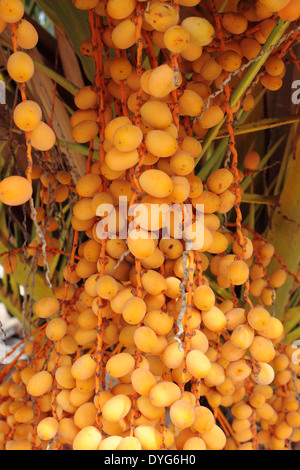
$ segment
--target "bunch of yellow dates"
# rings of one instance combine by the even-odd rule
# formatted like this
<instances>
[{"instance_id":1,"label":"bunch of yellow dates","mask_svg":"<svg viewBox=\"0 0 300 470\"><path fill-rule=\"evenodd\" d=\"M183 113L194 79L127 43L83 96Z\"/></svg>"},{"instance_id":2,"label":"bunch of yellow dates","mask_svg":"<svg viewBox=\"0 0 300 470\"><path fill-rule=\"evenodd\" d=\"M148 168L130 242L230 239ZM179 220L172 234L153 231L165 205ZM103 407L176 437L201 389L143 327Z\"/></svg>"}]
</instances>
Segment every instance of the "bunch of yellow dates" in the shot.
<instances>
[{"instance_id":1,"label":"bunch of yellow dates","mask_svg":"<svg viewBox=\"0 0 300 470\"><path fill-rule=\"evenodd\" d=\"M75 450L227 450L285 449L300 440L300 411L298 399L300 366L293 362L294 348L283 344L283 325L272 313L277 289L285 283L287 272L282 268L267 276L267 268L274 255L274 246L242 226L239 218L243 173L232 165L213 171L203 183L195 174L195 165L202 151L200 140L226 117L226 85L231 93L243 75L242 65L258 56L279 17L286 21L296 21L300 14L300 1L293 0L228 1L226 11L213 19L222 2L190 0L165 1L107 0L73 0L74 6L89 13L92 37L83 42L81 49L96 65L95 84L83 87L75 96L76 110L71 118L74 141L82 145L91 142L96 145L100 158L89 163L86 173L73 188L78 198L72 210L73 249L64 272L64 284L55 287L53 296L40 299L34 306L34 315L40 319L40 327L23 349L29 359L15 361L11 374L3 375L0 390L0 449L18 450L71 448ZM30 176L41 183L41 207L36 208L36 219L42 228L46 226L47 258L39 255L39 267L51 261L59 247L55 235L57 223L54 217L45 224L47 200L62 203L68 199L71 177L65 170L49 176L35 164ZM16 127L28 133L34 150L49 151L56 142L51 127L41 121L42 112L35 102L24 100L13 111ZM0 17L2 31L8 23L14 23L18 47L25 49L36 46L36 30L22 17L24 12L21 0L0 0ZM7 205L19 205L28 201L32 193L31 181L13 175L0 182L0 199ZM275 49L266 62L260 80L267 90L279 90L286 69L283 59ZM21 84L31 79L34 70L32 59L24 52L17 51L10 56L7 66L11 78ZM233 112L252 110L255 98L248 92L234 107ZM255 151L244 158L246 172L257 171L261 159ZM236 232L225 224L227 213L237 210ZM6 272L13 273L18 259L11 256L5 262ZM37 238L27 247L31 257L41 242ZM204 3L211 21L202 16L196 6Z\"/></svg>"}]
</instances>

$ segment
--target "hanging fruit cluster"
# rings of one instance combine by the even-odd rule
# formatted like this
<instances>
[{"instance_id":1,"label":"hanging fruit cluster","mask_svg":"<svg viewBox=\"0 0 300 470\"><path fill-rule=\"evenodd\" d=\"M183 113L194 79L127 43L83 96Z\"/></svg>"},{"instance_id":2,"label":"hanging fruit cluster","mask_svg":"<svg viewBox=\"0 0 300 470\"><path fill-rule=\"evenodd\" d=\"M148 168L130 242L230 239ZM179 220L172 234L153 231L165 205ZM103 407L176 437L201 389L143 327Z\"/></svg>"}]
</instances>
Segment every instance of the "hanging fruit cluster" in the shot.
<instances>
[{"instance_id":1,"label":"hanging fruit cluster","mask_svg":"<svg viewBox=\"0 0 300 470\"><path fill-rule=\"evenodd\" d=\"M34 74L34 63L28 53L18 50L34 48L38 38L34 27L23 18L24 11L21 0L0 0L1 30L9 23L14 51L7 63L8 74L20 85L22 101L14 110L14 123L26 135L28 166L26 177L10 176L0 183L0 200L8 205L19 205L31 200L32 180L41 183L40 207L32 207L39 237L27 246L28 257L38 255L38 266L47 266L60 251L55 234L59 224L52 215L47 221L47 203L62 204L72 195L77 197L72 209L73 242L61 285L54 286L54 295L36 301L32 312L40 321L39 328L24 341L24 352L30 359L22 361L19 356L1 371L0 402L0 449L18 450L71 448L75 450L222 450L285 449L300 440L299 367L292 362L293 349L283 344L283 324L271 313L277 290L291 274L285 266L268 276L267 267L275 255L273 246L242 223L241 203L242 197L241 183L245 176L239 168L233 125L235 112L252 109L255 100L249 89L232 104L230 99L251 62L264 51L264 45L279 21L296 21L300 14L299 0L262 0L255 2L239 1L238 10L220 14L214 0L206 2L209 21L197 12L198 0L156 1L116 0L72 0L75 8L88 11L91 35L81 46L81 52L95 61L95 83L84 87L75 96L76 110L71 118L73 138L79 144L91 144L86 173L73 185L70 174L62 169L52 174L32 163L31 149L50 153L56 139L51 126L42 121L42 112L38 104L26 99L25 84ZM224 123L228 132L230 160L225 167L213 172L202 182L195 174L195 166L202 153L201 141L213 127ZM285 71L284 54L299 32L291 30L279 47L265 51L266 61L258 79L267 90L279 90ZM258 168L260 156L252 151L245 157L245 169L250 174ZM13 273L17 263L16 253L10 253L4 262L6 272ZM183 207L191 206L190 221L184 238L177 236L187 217ZM227 213L236 213L236 223L227 225ZM126 215L120 203L120 197L127 199ZM169 211L176 205L179 220ZM196 210L200 205L204 214L198 219ZM202 230L201 241L196 236L197 228ZM140 205L138 220L133 216Z\"/></svg>"}]
</instances>

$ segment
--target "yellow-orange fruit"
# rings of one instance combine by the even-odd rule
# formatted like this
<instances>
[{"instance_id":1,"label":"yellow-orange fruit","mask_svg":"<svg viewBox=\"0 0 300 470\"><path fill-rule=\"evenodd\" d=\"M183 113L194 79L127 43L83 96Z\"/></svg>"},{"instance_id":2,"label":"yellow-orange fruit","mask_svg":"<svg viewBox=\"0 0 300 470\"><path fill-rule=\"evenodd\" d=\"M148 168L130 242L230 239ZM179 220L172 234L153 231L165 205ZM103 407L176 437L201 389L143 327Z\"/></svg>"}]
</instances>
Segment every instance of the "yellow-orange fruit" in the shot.
<instances>
[{"instance_id":1,"label":"yellow-orange fruit","mask_svg":"<svg viewBox=\"0 0 300 470\"><path fill-rule=\"evenodd\" d=\"M224 192L233 182L233 174L228 170L224 168L225 169L221 169L217 170L210 175L207 180L207 185L209 190L217 194L220 194Z\"/></svg>"},{"instance_id":2,"label":"yellow-orange fruit","mask_svg":"<svg viewBox=\"0 0 300 470\"><path fill-rule=\"evenodd\" d=\"M18 258L14 255L9 255L4 259L3 264L4 272L9 275L14 273L17 267L18 263Z\"/></svg>"},{"instance_id":3,"label":"yellow-orange fruit","mask_svg":"<svg viewBox=\"0 0 300 470\"><path fill-rule=\"evenodd\" d=\"M163 417L165 412L165 408L163 407L158 407L153 404L148 396L140 396L137 400L137 408L145 418L150 420L157 419Z\"/></svg>"},{"instance_id":4,"label":"yellow-orange fruit","mask_svg":"<svg viewBox=\"0 0 300 470\"><path fill-rule=\"evenodd\" d=\"M266 400L265 396L261 393L257 392L254 392L250 394L248 400L250 405L254 408L259 408L264 405L264 404Z\"/></svg>"},{"instance_id":5,"label":"yellow-orange fruit","mask_svg":"<svg viewBox=\"0 0 300 470\"><path fill-rule=\"evenodd\" d=\"M133 46L136 40L136 27L134 23L131 19L125 19L116 25L112 32L111 39L115 46L120 49L128 49Z\"/></svg>"},{"instance_id":6,"label":"yellow-orange fruit","mask_svg":"<svg viewBox=\"0 0 300 470\"><path fill-rule=\"evenodd\" d=\"M109 62L109 71L110 75L114 81L118 83L120 79L121 80L126 80L130 75L132 71L132 66L128 59L124 57L116 57L118 58L111 59Z\"/></svg>"},{"instance_id":7,"label":"yellow-orange fruit","mask_svg":"<svg viewBox=\"0 0 300 470\"><path fill-rule=\"evenodd\" d=\"M246 18L241 14L234 12L226 12L222 17L222 24L225 29L229 32L233 34L241 34L246 31L248 24L248 22Z\"/></svg>"},{"instance_id":8,"label":"yellow-orange fruit","mask_svg":"<svg viewBox=\"0 0 300 470\"><path fill-rule=\"evenodd\" d=\"M20 406L14 413L14 419L19 423L30 423L33 421L34 417L34 413L32 408L28 406Z\"/></svg>"},{"instance_id":9,"label":"yellow-orange fruit","mask_svg":"<svg viewBox=\"0 0 300 470\"><path fill-rule=\"evenodd\" d=\"M274 56L272 56L266 61L265 66L265 68L268 74L272 76L280 76L284 71L285 70L285 66L283 60Z\"/></svg>"},{"instance_id":10,"label":"yellow-orange fruit","mask_svg":"<svg viewBox=\"0 0 300 470\"><path fill-rule=\"evenodd\" d=\"M243 259L250 259L253 253L253 246L252 242L249 238L245 237L244 238L244 242L243 246L240 245L239 240L236 239L233 244L232 249L233 253L237 255L238 256L242 256L243 254Z\"/></svg>"},{"instance_id":11,"label":"yellow-orange fruit","mask_svg":"<svg viewBox=\"0 0 300 470\"><path fill-rule=\"evenodd\" d=\"M12 441L8 441L6 445L5 450L18 451L28 451L32 450L32 446L30 442L27 440L10 440Z\"/></svg>"},{"instance_id":12,"label":"yellow-orange fruit","mask_svg":"<svg viewBox=\"0 0 300 470\"><path fill-rule=\"evenodd\" d=\"M87 110L93 108L97 105L98 100L98 96L91 86L85 86L77 92L74 98L75 105L81 110Z\"/></svg>"},{"instance_id":13,"label":"yellow-orange fruit","mask_svg":"<svg viewBox=\"0 0 300 470\"><path fill-rule=\"evenodd\" d=\"M148 370L144 368L140 367L132 372L131 379L132 384L136 392L140 395L145 396L149 396L151 390L156 383L156 381L154 375Z\"/></svg>"},{"instance_id":14,"label":"yellow-orange fruit","mask_svg":"<svg viewBox=\"0 0 300 470\"><path fill-rule=\"evenodd\" d=\"M212 430L215 423L215 420L213 414L207 407L201 406L200 407L199 405L195 407L195 419L192 427L199 433L202 434L206 433Z\"/></svg>"},{"instance_id":15,"label":"yellow-orange fruit","mask_svg":"<svg viewBox=\"0 0 300 470\"><path fill-rule=\"evenodd\" d=\"M40 421L37 427L37 434L40 439L43 440L47 441L53 439L56 435L58 431L58 422L55 418L49 417L47 417Z\"/></svg>"},{"instance_id":16,"label":"yellow-orange fruit","mask_svg":"<svg viewBox=\"0 0 300 470\"><path fill-rule=\"evenodd\" d=\"M250 354L253 356L256 361L269 363L273 360L275 356L275 352L272 341L269 339L258 336L256 336L253 340L253 341L249 348Z\"/></svg>"},{"instance_id":17,"label":"yellow-orange fruit","mask_svg":"<svg viewBox=\"0 0 300 470\"><path fill-rule=\"evenodd\" d=\"M27 384L26 389L27 387L27 392L31 395L35 397L38 397L47 393L52 385L53 381L53 379L50 373L46 371L41 371L32 376Z\"/></svg>"},{"instance_id":18,"label":"yellow-orange fruit","mask_svg":"<svg viewBox=\"0 0 300 470\"><path fill-rule=\"evenodd\" d=\"M184 399L180 399L172 404L170 408L170 418L173 424L177 427L181 429L187 428L191 426L195 419L195 415L194 406L190 403Z\"/></svg>"},{"instance_id":19,"label":"yellow-orange fruit","mask_svg":"<svg viewBox=\"0 0 300 470\"><path fill-rule=\"evenodd\" d=\"M221 53L220 55L217 59L218 62L226 72L233 72L241 67L242 59L240 55L238 53L231 50L229 50Z\"/></svg>"},{"instance_id":20,"label":"yellow-orange fruit","mask_svg":"<svg viewBox=\"0 0 300 470\"><path fill-rule=\"evenodd\" d=\"M187 451L194 450L206 450L206 445L204 441L199 437L191 437L185 441L183 448L183 450L189 450Z\"/></svg>"},{"instance_id":21,"label":"yellow-orange fruit","mask_svg":"<svg viewBox=\"0 0 300 470\"><path fill-rule=\"evenodd\" d=\"M32 146L36 149L42 151L47 151L51 149L55 144L56 140L56 138L55 134L52 129L49 125L41 121L33 130L30 135Z\"/></svg>"},{"instance_id":22,"label":"yellow-orange fruit","mask_svg":"<svg viewBox=\"0 0 300 470\"><path fill-rule=\"evenodd\" d=\"M182 79L180 72L175 72L168 64L163 64L154 69L150 71L149 78L147 84L148 86L146 91L154 97L159 98L163 98L176 89L180 86Z\"/></svg>"},{"instance_id":23,"label":"yellow-orange fruit","mask_svg":"<svg viewBox=\"0 0 300 470\"><path fill-rule=\"evenodd\" d=\"M209 286L203 285L202 286L198 286L195 290L193 296L193 300L196 307L200 310L208 311L209 310L214 306L215 302L215 296L213 291Z\"/></svg>"},{"instance_id":24,"label":"yellow-orange fruit","mask_svg":"<svg viewBox=\"0 0 300 470\"><path fill-rule=\"evenodd\" d=\"M213 239L212 242L207 251L210 253L216 254L225 252L229 244L228 239L223 233L216 231L211 230L211 234Z\"/></svg>"},{"instance_id":25,"label":"yellow-orange fruit","mask_svg":"<svg viewBox=\"0 0 300 470\"><path fill-rule=\"evenodd\" d=\"M207 386L211 387L221 385L225 380L225 372L223 366L217 362L211 362L211 368L207 376L206 376L204 381ZM211 359L209 360L213 361L214 358L209 356L211 355L209 354L211 350L209 349L207 353L207 356ZM211 352L214 353L214 351Z\"/></svg>"},{"instance_id":26,"label":"yellow-orange fruit","mask_svg":"<svg viewBox=\"0 0 300 470\"><path fill-rule=\"evenodd\" d=\"M34 305L34 313L40 318L48 318L55 315L59 312L60 306L60 304L56 297L45 297L37 301Z\"/></svg>"},{"instance_id":27,"label":"yellow-orange fruit","mask_svg":"<svg viewBox=\"0 0 300 470\"><path fill-rule=\"evenodd\" d=\"M218 64L215 58L211 58L206 61L205 62L201 68L201 77L208 82L216 80L220 75L222 71L222 67Z\"/></svg>"},{"instance_id":28,"label":"yellow-orange fruit","mask_svg":"<svg viewBox=\"0 0 300 470\"><path fill-rule=\"evenodd\" d=\"M249 311L247 319L251 327L256 330L263 330L268 327L269 324L271 320L271 316L267 310L260 306L256 306Z\"/></svg>"},{"instance_id":29,"label":"yellow-orange fruit","mask_svg":"<svg viewBox=\"0 0 300 470\"><path fill-rule=\"evenodd\" d=\"M202 150L202 148L201 144L198 140L193 137L187 136L185 136L182 143L182 150L185 150L195 158L197 158L200 154ZM192 177L188 177L189 181L191 181L194 179L195 175L190 176ZM197 178L200 182L201 184L201 179L200 181L198 177Z\"/></svg>"},{"instance_id":30,"label":"yellow-orange fruit","mask_svg":"<svg viewBox=\"0 0 300 470\"><path fill-rule=\"evenodd\" d=\"M186 359L187 368L190 373L195 377L199 379L199 378L203 378L207 376L208 375L210 371L212 366L210 361L204 353L203 353L199 350L193 350L189 352L188 353Z\"/></svg>"},{"instance_id":31,"label":"yellow-orange fruit","mask_svg":"<svg viewBox=\"0 0 300 470\"><path fill-rule=\"evenodd\" d=\"M169 27L164 34L163 40L165 45L171 52L175 53L179 53L183 52L186 48L189 41L189 33L183 27L176 25Z\"/></svg>"},{"instance_id":32,"label":"yellow-orange fruit","mask_svg":"<svg viewBox=\"0 0 300 470\"><path fill-rule=\"evenodd\" d=\"M218 332L225 328L226 322L226 318L224 314L218 307L214 306L210 309L210 310L202 312L202 318L205 326L212 331Z\"/></svg>"},{"instance_id":33,"label":"yellow-orange fruit","mask_svg":"<svg viewBox=\"0 0 300 470\"><path fill-rule=\"evenodd\" d=\"M154 270L148 270L142 277L142 284L145 290L151 295L159 295L163 293L167 290L168 286L166 281L165 279L161 274Z\"/></svg>"},{"instance_id":34,"label":"yellow-orange fruit","mask_svg":"<svg viewBox=\"0 0 300 470\"><path fill-rule=\"evenodd\" d=\"M77 451L88 450L97 450L101 442L102 438L102 436L100 432L96 427L92 426L88 426L79 431L79 432L76 436L73 442L73 450L79 450Z\"/></svg>"},{"instance_id":35,"label":"yellow-orange fruit","mask_svg":"<svg viewBox=\"0 0 300 470\"><path fill-rule=\"evenodd\" d=\"M190 341L191 349L194 349L199 350L204 353L206 353L209 347L209 345L208 340L206 336L202 331L198 330L194 330L194 337L193 335Z\"/></svg>"},{"instance_id":36,"label":"yellow-orange fruit","mask_svg":"<svg viewBox=\"0 0 300 470\"><path fill-rule=\"evenodd\" d=\"M151 238L151 234L144 230L137 231L131 231L128 235L128 247L130 251L136 258L143 259L150 256L154 253L156 247L155 240Z\"/></svg>"},{"instance_id":37,"label":"yellow-orange fruit","mask_svg":"<svg viewBox=\"0 0 300 470\"><path fill-rule=\"evenodd\" d=\"M250 294L257 297L261 295L264 289L267 285L267 281L263 279L256 279L255 281L251 282L250 289Z\"/></svg>"},{"instance_id":38,"label":"yellow-orange fruit","mask_svg":"<svg viewBox=\"0 0 300 470\"><path fill-rule=\"evenodd\" d=\"M189 42L188 41L187 47L181 52L181 56L186 60L190 62L193 62L200 58L202 54L202 50L203 50L202 46L198 46Z\"/></svg>"},{"instance_id":39,"label":"yellow-orange fruit","mask_svg":"<svg viewBox=\"0 0 300 470\"><path fill-rule=\"evenodd\" d=\"M126 303L133 295L131 289L132 288L124 288L126 289L121 289L115 297L110 301L110 305L113 311L117 313L121 314Z\"/></svg>"},{"instance_id":40,"label":"yellow-orange fruit","mask_svg":"<svg viewBox=\"0 0 300 470\"><path fill-rule=\"evenodd\" d=\"M163 361L168 368L173 369L180 367L183 361L184 356L184 352L183 350L179 348L179 346L178 342L174 342L174 343L169 344L165 349L163 353Z\"/></svg>"},{"instance_id":41,"label":"yellow-orange fruit","mask_svg":"<svg viewBox=\"0 0 300 470\"><path fill-rule=\"evenodd\" d=\"M290 0L260 0L260 4L261 3L270 10L274 12L276 12L284 8L288 5Z\"/></svg>"},{"instance_id":42,"label":"yellow-orange fruit","mask_svg":"<svg viewBox=\"0 0 300 470\"><path fill-rule=\"evenodd\" d=\"M131 406L131 401L129 397L123 394L119 394L109 399L103 406L102 409L102 414L105 419L110 422L118 422L126 416L130 410Z\"/></svg>"},{"instance_id":43,"label":"yellow-orange fruit","mask_svg":"<svg viewBox=\"0 0 300 470\"><path fill-rule=\"evenodd\" d=\"M294 21L298 19L300 15L300 4L299 0L291 0L287 5L278 12L280 18L286 21Z\"/></svg>"},{"instance_id":44,"label":"yellow-orange fruit","mask_svg":"<svg viewBox=\"0 0 300 470\"><path fill-rule=\"evenodd\" d=\"M175 153L174 153L170 159L170 166L173 171L176 175L182 176L186 176L188 175L193 171L194 167L194 157L190 154L184 150L180 150Z\"/></svg>"},{"instance_id":45,"label":"yellow-orange fruit","mask_svg":"<svg viewBox=\"0 0 300 470\"><path fill-rule=\"evenodd\" d=\"M241 324L246 323L246 314L245 309L239 308L232 308L234 309L229 309L226 313L226 319L227 323L226 324L226 328L230 330L234 330L235 328Z\"/></svg>"},{"instance_id":46,"label":"yellow-orange fruit","mask_svg":"<svg viewBox=\"0 0 300 470\"><path fill-rule=\"evenodd\" d=\"M108 374L113 377L121 377L126 375L132 371L134 367L135 363L133 356L127 353L119 353L110 358L107 363L106 368Z\"/></svg>"},{"instance_id":47,"label":"yellow-orange fruit","mask_svg":"<svg viewBox=\"0 0 300 470\"><path fill-rule=\"evenodd\" d=\"M136 4L136 0L109 0L107 4L107 14L114 19L118 20L126 18L132 13L135 8Z\"/></svg>"},{"instance_id":48,"label":"yellow-orange fruit","mask_svg":"<svg viewBox=\"0 0 300 470\"><path fill-rule=\"evenodd\" d=\"M135 149L131 151L127 152L123 152L119 150L115 147L113 147L106 153L105 163L110 170L117 172L114 178L111 179L117 179L122 175L118 172L126 170L134 166L138 163L139 159L139 155L137 150Z\"/></svg>"},{"instance_id":49,"label":"yellow-orange fruit","mask_svg":"<svg viewBox=\"0 0 300 470\"><path fill-rule=\"evenodd\" d=\"M234 346L245 350L249 348L251 345L254 339L254 331L250 326L246 324L244 324L237 326L233 331L230 340Z\"/></svg>"},{"instance_id":50,"label":"yellow-orange fruit","mask_svg":"<svg viewBox=\"0 0 300 470\"><path fill-rule=\"evenodd\" d=\"M203 191L201 195L198 197L192 200L192 203L195 208L197 205L201 206L202 203L204 205L203 210L200 206L198 210L204 211L205 214L212 214L213 212L217 212L220 206L220 200L218 195L209 191Z\"/></svg>"},{"instance_id":51,"label":"yellow-orange fruit","mask_svg":"<svg viewBox=\"0 0 300 470\"><path fill-rule=\"evenodd\" d=\"M94 195L98 190L100 187L102 183L101 177L95 174L89 174L84 176L79 179L76 185L76 189L80 197L90 197Z\"/></svg>"},{"instance_id":52,"label":"yellow-orange fruit","mask_svg":"<svg viewBox=\"0 0 300 470\"><path fill-rule=\"evenodd\" d=\"M110 436L102 440L98 448L98 450L116 450L123 439L121 436Z\"/></svg>"},{"instance_id":53,"label":"yellow-orange fruit","mask_svg":"<svg viewBox=\"0 0 300 470\"><path fill-rule=\"evenodd\" d=\"M272 383L274 379L275 374L274 370L271 365L267 364L263 362L258 362L257 365L258 365L258 369L254 375L253 373L253 380L257 383L261 385L268 385ZM285 372L284 370L283 373Z\"/></svg>"},{"instance_id":54,"label":"yellow-orange fruit","mask_svg":"<svg viewBox=\"0 0 300 470\"><path fill-rule=\"evenodd\" d=\"M117 448L117 450L141 450L142 448L140 441L136 438L132 436L128 436L124 438L123 438L121 442L119 444Z\"/></svg>"},{"instance_id":55,"label":"yellow-orange fruit","mask_svg":"<svg viewBox=\"0 0 300 470\"><path fill-rule=\"evenodd\" d=\"M143 137L142 132L139 127L132 125L127 125L119 128L115 133L113 139L114 146L119 150L123 152L130 152L138 148L142 141Z\"/></svg>"},{"instance_id":56,"label":"yellow-orange fruit","mask_svg":"<svg viewBox=\"0 0 300 470\"><path fill-rule=\"evenodd\" d=\"M165 313L160 310L153 310L149 312L148 312L144 318L143 322L145 326L147 326L153 330L157 335L165 335L169 334L172 329L173 325L173 319L169 314Z\"/></svg>"},{"instance_id":57,"label":"yellow-orange fruit","mask_svg":"<svg viewBox=\"0 0 300 470\"><path fill-rule=\"evenodd\" d=\"M223 450L226 444L226 436L222 429L220 428L216 425L214 425L212 429L206 433L205 434L201 434L201 437L205 443L206 447L210 450Z\"/></svg>"},{"instance_id":58,"label":"yellow-orange fruit","mask_svg":"<svg viewBox=\"0 0 300 470\"><path fill-rule=\"evenodd\" d=\"M155 2L150 5L149 10L145 12L145 19L155 30L163 32L172 26L176 25L179 20L179 14L176 9L172 6L165 3L162 4L157 2Z\"/></svg>"},{"instance_id":59,"label":"yellow-orange fruit","mask_svg":"<svg viewBox=\"0 0 300 470\"><path fill-rule=\"evenodd\" d=\"M288 367L289 363L289 359L287 355L282 353L283 354L280 354L276 355L273 361L273 365L275 369L280 370L284 370Z\"/></svg>"},{"instance_id":60,"label":"yellow-orange fruit","mask_svg":"<svg viewBox=\"0 0 300 470\"><path fill-rule=\"evenodd\" d=\"M282 86L282 78L279 76L275 76L268 74L266 74L260 78L260 81L265 88L272 91L276 91L279 90Z\"/></svg>"},{"instance_id":61,"label":"yellow-orange fruit","mask_svg":"<svg viewBox=\"0 0 300 470\"><path fill-rule=\"evenodd\" d=\"M142 326L137 328L134 334L134 341L137 348L144 352L149 353L153 352L157 346L158 342L158 339L156 333L150 328L146 326Z\"/></svg>"},{"instance_id":62,"label":"yellow-orange fruit","mask_svg":"<svg viewBox=\"0 0 300 470\"><path fill-rule=\"evenodd\" d=\"M150 100L143 104L140 111L143 120L151 127L158 129L164 129L168 127L172 123L173 119L172 114L167 103L160 101L154 100Z\"/></svg>"},{"instance_id":63,"label":"yellow-orange fruit","mask_svg":"<svg viewBox=\"0 0 300 470\"><path fill-rule=\"evenodd\" d=\"M135 325L141 322L143 319L146 313L147 308L145 303L143 299L136 297L130 297L125 304L122 314L125 321L130 324Z\"/></svg>"},{"instance_id":64,"label":"yellow-orange fruit","mask_svg":"<svg viewBox=\"0 0 300 470\"><path fill-rule=\"evenodd\" d=\"M211 43L215 32L213 27L205 18L197 17L189 17L182 20L181 26L189 32L190 38L191 43L197 46L205 46Z\"/></svg>"},{"instance_id":65,"label":"yellow-orange fruit","mask_svg":"<svg viewBox=\"0 0 300 470\"><path fill-rule=\"evenodd\" d=\"M250 406L242 401L235 403L232 408L232 413L235 418L241 420L247 419L251 417L252 411L251 406Z\"/></svg>"},{"instance_id":66,"label":"yellow-orange fruit","mask_svg":"<svg viewBox=\"0 0 300 470\"><path fill-rule=\"evenodd\" d=\"M98 116L96 110L92 109L88 109L84 110L78 110L72 114L71 118L70 119L70 123L72 127L73 128L83 121L95 121L96 123Z\"/></svg>"},{"instance_id":67,"label":"yellow-orange fruit","mask_svg":"<svg viewBox=\"0 0 300 470\"><path fill-rule=\"evenodd\" d=\"M30 56L26 53L19 51L12 54L9 58L7 62L7 70L12 79L18 83L22 83L26 82L31 79L34 73L34 64Z\"/></svg>"},{"instance_id":68,"label":"yellow-orange fruit","mask_svg":"<svg viewBox=\"0 0 300 470\"><path fill-rule=\"evenodd\" d=\"M255 39L253 38L244 38L241 42L241 49L244 56L249 60L253 59L255 57L260 53L261 47L260 43Z\"/></svg>"},{"instance_id":69,"label":"yellow-orange fruit","mask_svg":"<svg viewBox=\"0 0 300 470\"><path fill-rule=\"evenodd\" d=\"M157 156L161 158L169 157L175 153L178 147L177 139L175 138L164 130L153 130L148 132L145 139L145 143L148 151Z\"/></svg>"},{"instance_id":70,"label":"yellow-orange fruit","mask_svg":"<svg viewBox=\"0 0 300 470\"><path fill-rule=\"evenodd\" d=\"M173 188L173 184L171 178L163 172L159 170L154 169L152 170L147 170L142 173L139 181L142 188L145 192L154 197L160 198L164 198L168 196L172 193Z\"/></svg>"},{"instance_id":71,"label":"yellow-orange fruit","mask_svg":"<svg viewBox=\"0 0 300 470\"><path fill-rule=\"evenodd\" d=\"M300 426L300 416L299 412L293 411L289 412L288 412L286 416L286 421L288 425L294 428L296 428Z\"/></svg>"},{"instance_id":72,"label":"yellow-orange fruit","mask_svg":"<svg viewBox=\"0 0 300 470\"><path fill-rule=\"evenodd\" d=\"M24 13L24 7L21 1L19 0L1 0L0 3L0 18L4 21L8 23L17 23L23 17Z\"/></svg>"},{"instance_id":73,"label":"yellow-orange fruit","mask_svg":"<svg viewBox=\"0 0 300 470\"><path fill-rule=\"evenodd\" d=\"M85 354L77 359L73 364L71 370L72 376L77 380L86 380L92 377L94 374L96 370L96 363L92 358L90 354Z\"/></svg>"},{"instance_id":74,"label":"yellow-orange fruit","mask_svg":"<svg viewBox=\"0 0 300 470\"><path fill-rule=\"evenodd\" d=\"M202 110L204 106L204 102L200 95L196 93L196 92L192 90L186 89L183 93L179 100L179 114L183 116L190 116L195 117L200 115Z\"/></svg>"},{"instance_id":75,"label":"yellow-orange fruit","mask_svg":"<svg viewBox=\"0 0 300 470\"><path fill-rule=\"evenodd\" d=\"M34 26L28 21L24 19L22 19L20 23L18 23L16 31L16 35L18 46L24 49L31 49L35 47L37 45L38 41L38 34Z\"/></svg>"},{"instance_id":76,"label":"yellow-orange fruit","mask_svg":"<svg viewBox=\"0 0 300 470\"><path fill-rule=\"evenodd\" d=\"M172 179L173 185L173 189L172 193L170 197L173 203L178 204L182 203L188 199L190 192L190 185L188 179L185 177L177 176L173 176Z\"/></svg>"},{"instance_id":77,"label":"yellow-orange fruit","mask_svg":"<svg viewBox=\"0 0 300 470\"><path fill-rule=\"evenodd\" d=\"M98 123L92 120L84 120L75 125L72 130L72 135L75 141L79 143L86 143L92 140L98 135L99 131L99 128Z\"/></svg>"},{"instance_id":78,"label":"yellow-orange fruit","mask_svg":"<svg viewBox=\"0 0 300 470\"><path fill-rule=\"evenodd\" d=\"M125 116L120 117L116 118L109 122L105 129L105 136L107 140L108 141L112 143L113 143L113 138L115 133L120 127L131 124L131 122L129 118Z\"/></svg>"},{"instance_id":79,"label":"yellow-orange fruit","mask_svg":"<svg viewBox=\"0 0 300 470\"><path fill-rule=\"evenodd\" d=\"M244 380L251 375L251 368L249 367L244 359L240 359L229 364L226 369L226 376L236 382L240 382Z\"/></svg>"},{"instance_id":80,"label":"yellow-orange fruit","mask_svg":"<svg viewBox=\"0 0 300 470\"><path fill-rule=\"evenodd\" d=\"M118 286L117 282L113 277L106 275L100 277L97 281L96 285L96 289L97 295L106 300L113 298L117 293L118 291Z\"/></svg>"},{"instance_id":81,"label":"yellow-orange fruit","mask_svg":"<svg viewBox=\"0 0 300 470\"><path fill-rule=\"evenodd\" d=\"M42 118L42 112L40 106L36 102L29 100L21 103L17 105L14 111L14 122L18 128L24 131L32 131L38 125Z\"/></svg>"},{"instance_id":82,"label":"yellow-orange fruit","mask_svg":"<svg viewBox=\"0 0 300 470\"><path fill-rule=\"evenodd\" d=\"M274 288L278 288L282 286L285 283L287 276L286 272L282 269L278 269L271 274L270 278L270 282Z\"/></svg>"},{"instance_id":83,"label":"yellow-orange fruit","mask_svg":"<svg viewBox=\"0 0 300 470\"><path fill-rule=\"evenodd\" d=\"M221 108L217 105L212 105L206 110L204 112L202 116L198 121L202 128L204 129L208 129L215 126L220 123L223 119L224 118L224 114Z\"/></svg>"},{"instance_id":84,"label":"yellow-orange fruit","mask_svg":"<svg viewBox=\"0 0 300 470\"><path fill-rule=\"evenodd\" d=\"M163 441L163 437L162 435L158 430L151 426L147 425L140 425L136 427L135 432L135 436L139 441L141 444L143 450L156 450L160 449Z\"/></svg>"},{"instance_id":85,"label":"yellow-orange fruit","mask_svg":"<svg viewBox=\"0 0 300 470\"><path fill-rule=\"evenodd\" d=\"M227 276L230 283L234 285L241 285L243 284L248 280L249 276L249 268L247 264L243 261L241 260L237 260L230 264L227 271Z\"/></svg>"},{"instance_id":86,"label":"yellow-orange fruit","mask_svg":"<svg viewBox=\"0 0 300 470\"><path fill-rule=\"evenodd\" d=\"M50 320L50 321L47 325L45 332L46 336L51 340L53 341L57 341L61 339L65 336L67 329L67 325L65 321L61 318L57 318Z\"/></svg>"},{"instance_id":87,"label":"yellow-orange fruit","mask_svg":"<svg viewBox=\"0 0 300 470\"><path fill-rule=\"evenodd\" d=\"M80 430L76 427L72 418L62 418L59 422L58 432L58 436L64 439L71 446L76 435L79 431Z\"/></svg>"},{"instance_id":88,"label":"yellow-orange fruit","mask_svg":"<svg viewBox=\"0 0 300 470\"><path fill-rule=\"evenodd\" d=\"M31 198L33 192L31 183L27 179L20 176L10 176L3 179L0 183L0 201L7 205L12 206L16 206L24 204Z\"/></svg>"},{"instance_id":89,"label":"yellow-orange fruit","mask_svg":"<svg viewBox=\"0 0 300 470\"><path fill-rule=\"evenodd\" d=\"M181 398L181 391L178 385L174 383L166 381L162 381L158 383L151 389L149 398L150 398L152 404L159 408L171 406L173 403Z\"/></svg>"}]
</instances>

